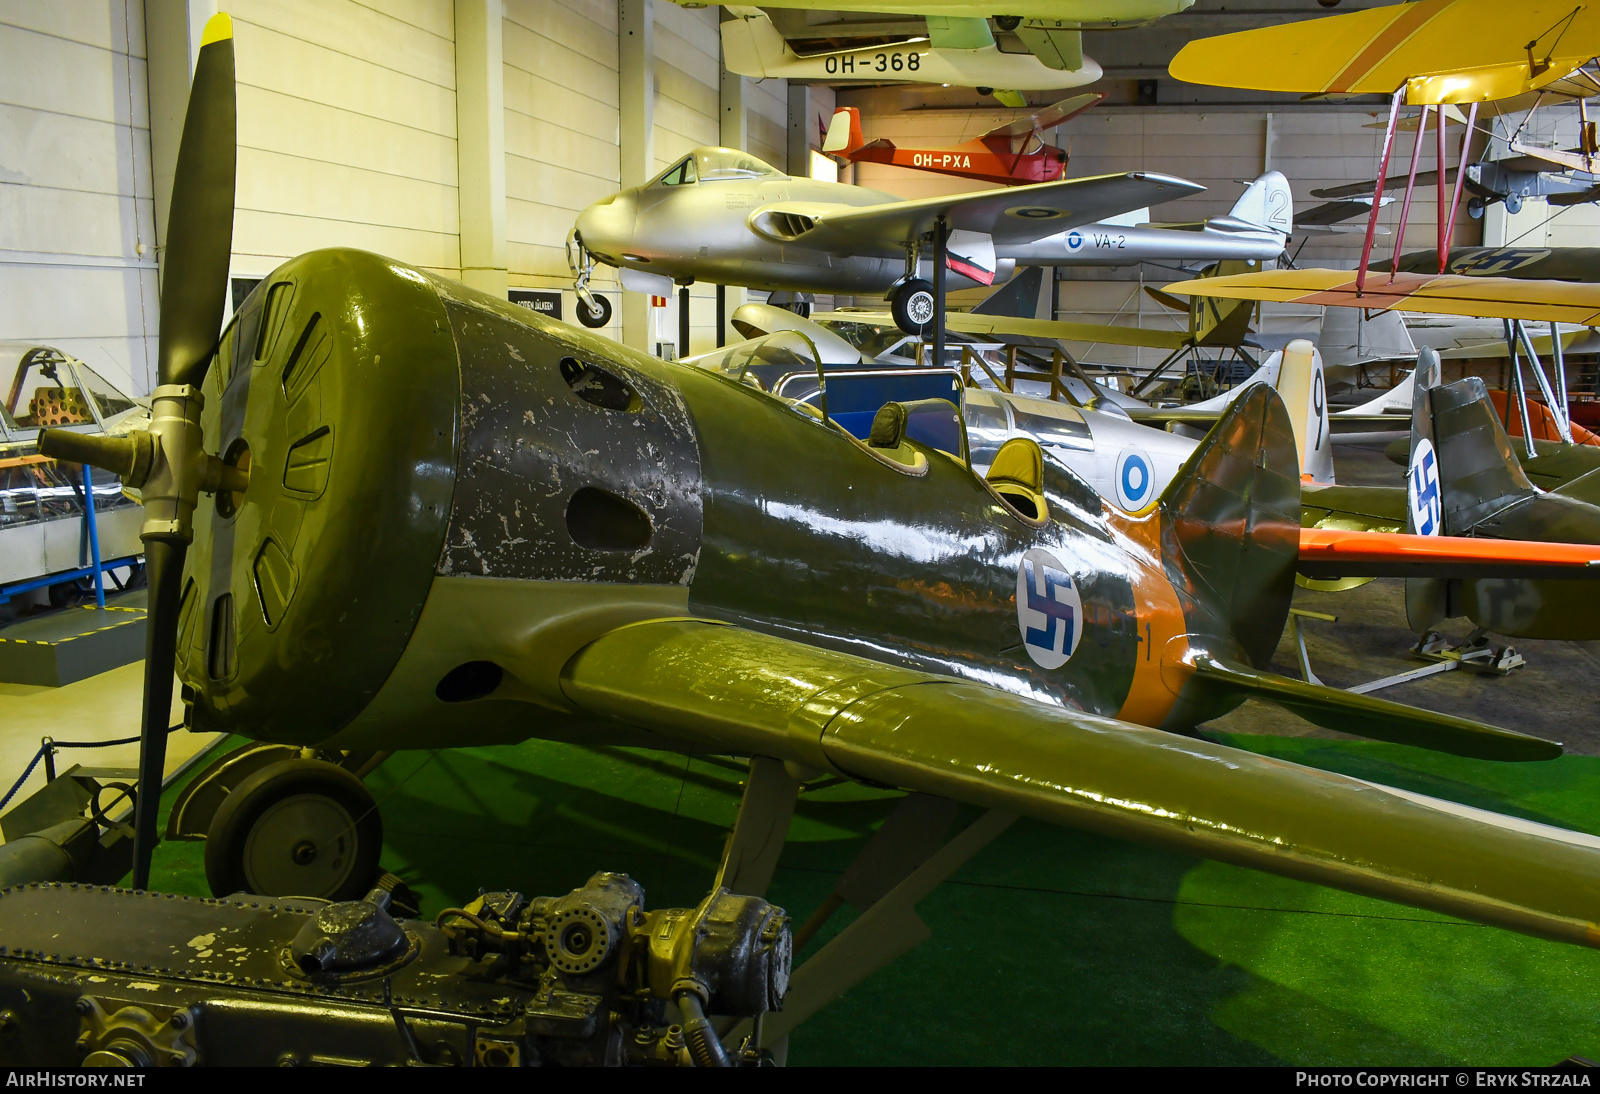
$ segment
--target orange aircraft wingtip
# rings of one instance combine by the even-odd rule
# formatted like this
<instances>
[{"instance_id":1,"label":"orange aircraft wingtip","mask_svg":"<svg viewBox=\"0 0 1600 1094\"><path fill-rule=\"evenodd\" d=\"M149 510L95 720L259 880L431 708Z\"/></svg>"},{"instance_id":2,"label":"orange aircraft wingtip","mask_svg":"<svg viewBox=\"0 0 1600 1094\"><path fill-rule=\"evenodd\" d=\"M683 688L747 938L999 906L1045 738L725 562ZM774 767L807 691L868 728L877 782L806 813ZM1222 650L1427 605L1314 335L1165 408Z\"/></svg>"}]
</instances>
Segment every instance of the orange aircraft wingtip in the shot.
<instances>
[{"instance_id":1,"label":"orange aircraft wingtip","mask_svg":"<svg viewBox=\"0 0 1600 1094\"><path fill-rule=\"evenodd\" d=\"M1592 545L1309 528L1300 529L1299 571L1307 577L1322 579L1350 577L1552 578L1600 578L1600 546Z\"/></svg>"}]
</instances>

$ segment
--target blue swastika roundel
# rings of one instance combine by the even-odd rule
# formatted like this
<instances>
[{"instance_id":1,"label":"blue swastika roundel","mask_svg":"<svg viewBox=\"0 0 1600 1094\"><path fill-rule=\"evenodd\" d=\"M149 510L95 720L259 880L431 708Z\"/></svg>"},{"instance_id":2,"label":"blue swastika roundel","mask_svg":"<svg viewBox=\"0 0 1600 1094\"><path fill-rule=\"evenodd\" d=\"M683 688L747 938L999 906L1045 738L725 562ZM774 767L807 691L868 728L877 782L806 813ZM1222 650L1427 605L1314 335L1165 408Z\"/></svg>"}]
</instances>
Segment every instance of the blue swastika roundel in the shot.
<instances>
[{"instance_id":1,"label":"blue swastika roundel","mask_svg":"<svg viewBox=\"0 0 1600 1094\"><path fill-rule=\"evenodd\" d=\"M1017 577L1017 601L1018 623L1027 653L1034 662L1046 669L1059 668L1071 657L1082 635L1083 613L1080 595L1072 576L1050 551L1033 548L1025 553L1019 563Z\"/></svg>"},{"instance_id":2,"label":"blue swastika roundel","mask_svg":"<svg viewBox=\"0 0 1600 1094\"><path fill-rule=\"evenodd\" d=\"M1128 446L1122 450L1118 457L1115 469L1115 492L1118 505L1130 512L1137 512L1146 507L1155 495L1153 465L1147 453L1137 446Z\"/></svg>"},{"instance_id":3,"label":"blue swastika roundel","mask_svg":"<svg viewBox=\"0 0 1600 1094\"><path fill-rule=\"evenodd\" d=\"M1412 455L1407 478L1407 497L1412 530L1419 535L1438 535L1442 533L1442 500L1440 492L1437 459L1432 443L1424 437L1418 443Z\"/></svg>"}]
</instances>

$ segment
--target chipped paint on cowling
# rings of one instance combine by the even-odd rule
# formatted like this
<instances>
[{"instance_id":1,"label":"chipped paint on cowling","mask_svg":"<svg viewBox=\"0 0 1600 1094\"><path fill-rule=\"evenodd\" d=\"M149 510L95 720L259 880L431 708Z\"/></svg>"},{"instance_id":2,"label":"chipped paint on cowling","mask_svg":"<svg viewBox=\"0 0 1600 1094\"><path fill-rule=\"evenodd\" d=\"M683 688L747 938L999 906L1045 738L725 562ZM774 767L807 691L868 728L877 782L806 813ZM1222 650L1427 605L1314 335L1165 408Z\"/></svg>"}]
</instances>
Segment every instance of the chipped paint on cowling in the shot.
<instances>
[{"instance_id":1,"label":"chipped paint on cowling","mask_svg":"<svg viewBox=\"0 0 1600 1094\"><path fill-rule=\"evenodd\" d=\"M687 584L694 577L699 555L702 513L699 449L690 415L678 391L616 356L598 356L591 339L580 344L557 324L508 316L467 297L445 297L445 306L458 347L462 381L461 428L456 487L449 529L437 569L438 574L625 583ZM568 532L565 512L575 492L593 486L632 502L648 516L652 532L645 547L611 551L579 546ZM560 363L565 356L604 369L638 394L638 410L615 410L590 402L562 376Z\"/></svg>"}]
</instances>

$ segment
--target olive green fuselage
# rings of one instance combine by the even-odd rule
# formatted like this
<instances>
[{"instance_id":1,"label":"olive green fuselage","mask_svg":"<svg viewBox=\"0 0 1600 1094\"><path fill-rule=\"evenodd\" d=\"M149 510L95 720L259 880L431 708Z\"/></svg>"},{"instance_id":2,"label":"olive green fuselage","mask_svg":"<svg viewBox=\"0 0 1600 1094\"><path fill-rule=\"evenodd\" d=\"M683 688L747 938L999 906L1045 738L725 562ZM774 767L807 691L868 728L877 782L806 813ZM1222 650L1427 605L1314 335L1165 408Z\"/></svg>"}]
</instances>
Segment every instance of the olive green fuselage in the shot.
<instances>
[{"instance_id":1,"label":"olive green fuselage","mask_svg":"<svg viewBox=\"0 0 1600 1094\"><path fill-rule=\"evenodd\" d=\"M1048 520L1025 520L958 458L907 442L892 459L797 407L710 373L654 359L471 290L361 252L327 251L296 258L261 283L226 336L207 382L206 431L222 453L249 445L252 483L233 509L203 500L186 573L179 651L194 726L278 741L346 747L437 747L547 736L633 736L580 718L560 694L560 669L587 643L625 622L685 615L725 621L890 663L981 682L1071 707L1160 724L1172 714L1185 673L1161 675L1162 653L1174 640L1241 660L1237 642L1192 634L1208 616L1180 573L1162 560L1160 514L1137 521L1108 514L1095 494L1061 465L1044 461ZM1025 643L1017 605L1020 559L1029 549L1049 550L1071 576L1081 606L1061 623L1080 635L1065 664L1046 668ZM684 666L715 688L718 666Z\"/></svg>"}]
</instances>

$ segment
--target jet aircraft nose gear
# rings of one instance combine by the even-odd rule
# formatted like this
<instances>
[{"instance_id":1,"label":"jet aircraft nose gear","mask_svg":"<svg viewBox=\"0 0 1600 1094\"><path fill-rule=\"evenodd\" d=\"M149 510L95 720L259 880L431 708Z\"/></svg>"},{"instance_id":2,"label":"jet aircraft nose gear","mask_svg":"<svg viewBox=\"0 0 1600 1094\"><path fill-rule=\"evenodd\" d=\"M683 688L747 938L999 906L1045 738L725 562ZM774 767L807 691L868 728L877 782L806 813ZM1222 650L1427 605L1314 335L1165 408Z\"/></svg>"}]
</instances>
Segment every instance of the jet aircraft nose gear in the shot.
<instances>
[{"instance_id":1,"label":"jet aircraft nose gear","mask_svg":"<svg viewBox=\"0 0 1600 1094\"><path fill-rule=\"evenodd\" d=\"M582 243L582 239L575 227L569 234L566 249L569 266L575 278L575 291L578 298L577 314L580 322L586 327L593 329L604 327L609 323L612 315L612 304L604 297L593 294L588 287L594 268L594 260Z\"/></svg>"}]
</instances>

